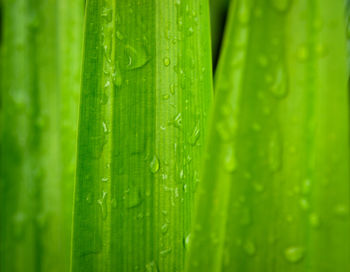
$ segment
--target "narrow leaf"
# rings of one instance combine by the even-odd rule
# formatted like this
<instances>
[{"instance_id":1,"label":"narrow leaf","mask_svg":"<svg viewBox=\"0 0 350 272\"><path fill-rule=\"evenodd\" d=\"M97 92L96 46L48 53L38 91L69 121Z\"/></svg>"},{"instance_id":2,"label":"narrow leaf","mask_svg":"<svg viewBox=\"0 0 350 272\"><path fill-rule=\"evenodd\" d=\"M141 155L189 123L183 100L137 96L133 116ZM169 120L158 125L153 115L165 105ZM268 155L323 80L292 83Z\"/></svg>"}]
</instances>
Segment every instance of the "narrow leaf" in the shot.
<instances>
[{"instance_id":1,"label":"narrow leaf","mask_svg":"<svg viewBox=\"0 0 350 272\"><path fill-rule=\"evenodd\" d=\"M187 267L187 271L346 271L350 269L349 196L349 134L345 28L344 23L344 1L250 1L237 0L231 6L222 54L216 76L216 101L209 134L208 158L205 163L203 178L200 187Z\"/></svg>"},{"instance_id":2,"label":"narrow leaf","mask_svg":"<svg viewBox=\"0 0 350 272\"><path fill-rule=\"evenodd\" d=\"M66 1L57 1L2 0L4 15L3 51L2 90L1 96L2 106L1 164L0 211L0 271L67 271L69 267L69 248L73 181L76 120L77 96L79 89L79 64L75 64L79 58L81 29L82 3L70 4ZM56 24L64 20L68 25ZM61 133L65 134L64 139L60 138Z\"/></svg>"},{"instance_id":3,"label":"narrow leaf","mask_svg":"<svg viewBox=\"0 0 350 272\"><path fill-rule=\"evenodd\" d=\"M105 1L89 0L86 7L83 77L78 143L78 163L75 196L72 271L182 271L184 264L186 241L190 231L192 199L196 186L205 135L206 114L212 97L210 39L208 2L199 0L175 1L136 0Z\"/></svg>"}]
</instances>

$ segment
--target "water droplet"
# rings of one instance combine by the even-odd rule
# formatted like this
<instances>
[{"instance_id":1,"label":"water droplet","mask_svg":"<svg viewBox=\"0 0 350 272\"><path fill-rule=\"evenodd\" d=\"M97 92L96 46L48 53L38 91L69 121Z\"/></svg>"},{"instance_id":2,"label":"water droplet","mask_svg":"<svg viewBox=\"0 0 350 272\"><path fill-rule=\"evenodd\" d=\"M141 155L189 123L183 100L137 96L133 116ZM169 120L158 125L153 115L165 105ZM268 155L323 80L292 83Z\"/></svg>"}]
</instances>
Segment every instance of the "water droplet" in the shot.
<instances>
[{"instance_id":1,"label":"water droplet","mask_svg":"<svg viewBox=\"0 0 350 272\"><path fill-rule=\"evenodd\" d=\"M170 84L169 88L170 90L170 92L172 95L175 94L175 85L174 84Z\"/></svg>"},{"instance_id":2,"label":"water droplet","mask_svg":"<svg viewBox=\"0 0 350 272\"><path fill-rule=\"evenodd\" d=\"M309 221L312 227L317 228L320 226L320 220L319 216L315 213L311 213L313 214L310 214L309 219Z\"/></svg>"},{"instance_id":3,"label":"water droplet","mask_svg":"<svg viewBox=\"0 0 350 272\"><path fill-rule=\"evenodd\" d=\"M142 220L144 218L144 214L141 212L137 214L136 219L138 220Z\"/></svg>"},{"instance_id":4,"label":"water droplet","mask_svg":"<svg viewBox=\"0 0 350 272\"><path fill-rule=\"evenodd\" d=\"M196 145L197 142L200 136L200 132L199 125L198 123L194 128L190 137L190 140L189 141L191 145Z\"/></svg>"},{"instance_id":5,"label":"water droplet","mask_svg":"<svg viewBox=\"0 0 350 272\"><path fill-rule=\"evenodd\" d=\"M108 134L109 132L106 122L103 121L102 123L103 131L105 134Z\"/></svg>"},{"instance_id":6,"label":"water droplet","mask_svg":"<svg viewBox=\"0 0 350 272\"><path fill-rule=\"evenodd\" d=\"M165 234L168 232L168 224L166 223L162 225L161 227L161 231L164 235Z\"/></svg>"},{"instance_id":7,"label":"water droplet","mask_svg":"<svg viewBox=\"0 0 350 272\"><path fill-rule=\"evenodd\" d=\"M146 49L143 45L138 45L132 46L127 44L124 48L125 55L124 67L129 70L132 70L144 67L150 60L150 57Z\"/></svg>"},{"instance_id":8,"label":"water droplet","mask_svg":"<svg viewBox=\"0 0 350 272\"><path fill-rule=\"evenodd\" d=\"M301 189L303 194L306 195L310 193L311 189L311 180L309 179L305 179L302 184L302 189Z\"/></svg>"},{"instance_id":9,"label":"water droplet","mask_svg":"<svg viewBox=\"0 0 350 272\"><path fill-rule=\"evenodd\" d=\"M180 15L177 19L177 23L179 28L181 29L183 25L183 19Z\"/></svg>"},{"instance_id":10,"label":"water droplet","mask_svg":"<svg viewBox=\"0 0 350 272\"><path fill-rule=\"evenodd\" d=\"M286 217L286 221L289 223L293 222L294 219L293 216L289 215Z\"/></svg>"},{"instance_id":11,"label":"water droplet","mask_svg":"<svg viewBox=\"0 0 350 272\"><path fill-rule=\"evenodd\" d=\"M308 210L309 208L309 203L307 199L303 198L301 198L299 202L300 206L303 210Z\"/></svg>"},{"instance_id":12,"label":"water droplet","mask_svg":"<svg viewBox=\"0 0 350 272\"><path fill-rule=\"evenodd\" d=\"M250 20L250 8L246 3L248 2L244 1L242 5L241 4L238 13L238 21L243 25L247 24Z\"/></svg>"},{"instance_id":13,"label":"water droplet","mask_svg":"<svg viewBox=\"0 0 350 272\"><path fill-rule=\"evenodd\" d=\"M342 204L339 204L335 206L334 211L337 216L341 217L345 217L347 216L349 211L348 212L348 208L347 206Z\"/></svg>"},{"instance_id":14,"label":"water droplet","mask_svg":"<svg viewBox=\"0 0 350 272\"><path fill-rule=\"evenodd\" d=\"M284 251L284 255L287 261L291 263L297 263L303 259L304 255L304 249L301 247L293 246L288 248Z\"/></svg>"},{"instance_id":15,"label":"water droplet","mask_svg":"<svg viewBox=\"0 0 350 272\"><path fill-rule=\"evenodd\" d=\"M121 40L125 39L124 38L123 34L119 31L116 31L116 35L117 39Z\"/></svg>"},{"instance_id":16,"label":"water droplet","mask_svg":"<svg viewBox=\"0 0 350 272\"><path fill-rule=\"evenodd\" d=\"M256 252L256 248L255 244L251 241L246 241L243 246L243 248L246 254L250 256L254 256Z\"/></svg>"},{"instance_id":17,"label":"water droplet","mask_svg":"<svg viewBox=\"0 0 350 272\"><path fill-rule=\"evenodd\" d=\"M254 186L254 190L257 192L262 192L264 190L264 186L263 185L258 183L254 183L253 186Z\"/></svg>"},{"instance_id":18,"label":"water droplet","mask_svg":"<svg viewBox=\"0 0 350 272\"><path fill-rule=\"evenodd\" d=\"M112 14L112 9L108 8L104 8L101 15L106 22L108 23L112 21L113 13Z\"/></svg>"},{"instance_id":19,"label":"water droplet","mask_svg":"<svg viewBox=\"0 0 350 272\"><path fill-rule=\"evenodd\" d=\"M188 234L184 239L184 248L189 248L191 236L191 234Z\"/></svg>"},{"instance_id":20,"label":"water droplet","mask_svg":"<svg viewBox=\"0 0 350 272\"><path fill-rule=\"evenodd\" d=\"M261 125L260 124L255 122L255 123L252 124L252 129L257 132L261 131Z\"/></svg>"},{"instance_id":21,"label":"water droplet","mask_svg":"<svg viewBox=\"0 0 350 272\"><path fill-rule=\"evenodd\" d=\"M307 47L305 46L300 46L297 51L297 59L302 62L306 61L307 60L309 56L309 52Z\"/></svg>"},{"instance_id":22,"label":"water droplet","mask_svg":"<svg viewBox=\"0 0 350 272\"><path fill-rule=\"evenodd\" d=\"M166 248L168 249L161 250L160 253L161 256L165 256L169 254L170 252L171 254L172 249L170 248Z\"/></svg>"},{"instance_id":23,"label":"water droplet","mask_svg":"<svg viewBox=\"0 0 350 272\"><path fill-rule=\"evenodd\" d=\"M150 165L150 169L153 174L157 173L159 171L160 165L158 157L155 155L154 155L151 161Z\"/></svg>"},{"instance_id":24,"label":"water droplet","mask_svg":"<svg viewBox=\"0 0 350 272\"><path fill-rule=\"evenodd\" d=\"M280 12L284 12L288 11L291 5L292 1L293 0L270 0L270 2L272 6L276 11Z\"/></svg>"},{"instance_id":25,"label":"water droplet","mask_svg":"<svg viewBox=\"0 0 350 272\"><path fill-rule=\"evenodd\" d=\"M158 272L158 268L155 262L153 261L151 262L147 264L146 263L145 269L146 267L146 272Z\"/></svg>"},{"instance_id":26,"label":"water droplet","mask_svg":"<svg viewBox=\"0 0 350 272\"><path fill-rule=\"evenodd\" d=\"M288 81L286 69L284 66L280 65L279 65L275 72L274 80L272 80L270 85L269 87L269 91L277 98L285 98L288 93Z\"/></svg>"},{"instance_id":27,"label":"water droplet","mask_svg":"<svg viewBox=\"0 0 350 272\"><path fill-rule=\"evenodd\" d=\"M88 193L86 197L86 200L88 204L91 204L92 202L92 197L91 193Z\"/></svg>"},{"instance_id":28,"label":"water droplet","mask_svg":"<svg viewBox=\"0 0 350 272\"><path fill-rule=\"evenodd\" d=\"M111 86L111 84L109 80L107 80L104 86L105 90L106 89Z\"/></svg>"},{"instance_id":29,"label":"water droplet","mask_svg":"<svg viewBox=\"0 0 350 272\"><path fill-rule=\"evenodd\" d=\"M245 53L243 50L237 50L233 55L231 63L231 65L233 68L238 67L244 63Z\"/></svg>"},{"instance_id":30,"label":"water droplet","mask_svg":"<svg viewBox=\"0 0 350 272\"><path fill-rule=\"evenodd\" d=\"M102 218L105 219L107 218L107 206L106 204L107 192L103 191L102 193L102 197L101 198L97 200L98 205L99 205L101 210Z\"/></svg>"},{"instance_id":31,"label":"water droplet","mask_svg":"<svg viewBox=\"0 0 350 272\"><path fill-rule=\"evenodd\" d=\"M194 31L193 27L189 27L188 29L187 36L191 36L194 32Z\"/></svg>"},{"instance_id":32,"label":"water droplet","mask_svg":"<svg viewBox=\"0 0 350 272\"><path fill-rule=\"evenodd\" d=\"M177 128L181 128L182 124L182 117L181 113L179 113L174 117L173 121L171 121L170 120L169 125L172 125Z\"/></svg>"},{"instance_id":33,"label":"water droplet","mask_svg":"<svg viewBox=\"0 0 350 272\"><path fill-rule=\"evenodd\" d=\"M170 59L167 57L166 56L163 60L164 66L168 67L170 64Z\"/></svg>"},{"instance_id":34,"label":"water droplet","mask_svg":"<svg viewBox=\"0 0 350 272\"><path fill-rule=\"evenodd\" d=\"M182 168L179 173L179 176L182 181L184 178L184 171Z\"/></svg>"},{"instance_id":35,"label":"water droplet","mask_svg":"<svg viewBox=\"0 0 350 272\"><path fill-rule=\"evenodd\" d=\"M123 199L126 203L127 204L125 204L127 208L133 208L137 207L142 204L142 199L140 191L136 188L132 188L134 189L128 189L124 192Z\"/></svg>"},{"instance_id":36,"label":"water droplet","mask_svg":"<svg viewBox=\"0 0 350 272\"><path fill-rule=\"evenodd\" d=\"M324 57L326 54L326 49L324 45L325 44L319 43L315 45L315 51L317 55L317 56L322 57Z\"/></svg>"},{"instance_id":37,"label":"water droplet","mask_svg":"<svg viewBox=\"0 0 350 272\"><path fill-rule=\"evenodd\" d=\"M233 146L231 144L226 150L226 152L224 160L224 166L227 172L231 173L235 171L237 166L235 151Z\"/></svg>"},{"instance_id":38,"label":"water droplet","mask_svg":"<svg viewBox=\"0 0 350 272\"><path fill-rule=\"evenodd\" d=\"M183 189L184 193L188 193L189 191L188 185L186 183L183 185Z\"/></svg>"},{"instance_id":39,"label":"water droplet","mask_svg":"<svg viewBox=\"0 0 350 272\"><path fill-rule=\"evenodd\" d=\"M264 68L268 66L268 58L264 55L260 55L258 58L258 63L260 66Z\"/></svg>"}]
</instances>

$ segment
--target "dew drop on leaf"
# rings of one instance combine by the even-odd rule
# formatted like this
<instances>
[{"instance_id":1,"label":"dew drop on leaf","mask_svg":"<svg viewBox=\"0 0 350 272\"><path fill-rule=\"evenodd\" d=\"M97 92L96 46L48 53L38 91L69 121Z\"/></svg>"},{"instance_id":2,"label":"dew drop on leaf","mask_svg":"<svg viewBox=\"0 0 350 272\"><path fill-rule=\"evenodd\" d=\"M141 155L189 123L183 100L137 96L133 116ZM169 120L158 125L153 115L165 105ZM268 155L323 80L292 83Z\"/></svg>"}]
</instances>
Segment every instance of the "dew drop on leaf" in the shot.
<instances>
[{"instance_id":1,"label":"dew drop on leaf","mask_svg":"<svg viewBox=\"0 0 350 272\"><path fill-rule=\"evenodd\" d=\"M280 12L284 12L288 11L292 3L292 0L270 0L270 2L272 6L276 11Z\"/></svg>"},{"instance_id":2,"label":"dew drop on leaf","mask_svg":"<svg viewBox=\"0 0 350 272\"><path fill-rule=\"evenodd\" d=\"M262 184L258 183L254 183L253 186L254 190L259 193L262 192L263 192L264 188L264 186Z\"/></svg>"},{"instance_id":3,"label":"dew drop on leaf","mask_svg":"<svg viewBox=\"0 0 350 272\"><path fill-rule=\"evenodd\" d=\"M286 69L283 65L279 65L276 70L275 73L274 78L271 82L270 86L269 87L269 91L277 98L285 98L288 93L288 78Z\"/></svg>"},{"instance_id":4,"label":"dew drop on leaf","mask_svg":"<svg viewBox=\"0 0 350 272\"><path fill-rule=\"evenodd\" d=\"M86 197L86 200L88 204L91 204L92 202L92 197L91 193L88 193Z\"/></svg>"},{"instance_id":5,"label":"dew drop on leaf","mask_svg":"<svg viewBox=\"0 0 350 272\"><path fill-rule=\"evenodd\" d=\"M116 31L116 36L118 40L123 40L124 38L123 34L119 31Z\"/></svg>"},{"instance_id":6,"label":"dew drop on leaf","mask_svg":"<svg viewBox=\"0 0 350 272\"><path fill-rule=\"evenodd\" d=\"M108 23L112 21L113 14L112 9L108 8L104 8L102 12L101 17Z\"/></svg>"},{"instance_id":7,"label":"dew drop on leaf","mask_svg":"<svg viewBox=\"0 0 350 272\"><path fill-rule=\"evenodd\" d=\"M136 45L132 46L127 44L124 48L125 55L124 53L125 58L124 63L124 67L128 70L132 70L136 69L141 68L147 64L150 60L150 57L144 45Z\"/></svg>"},{"instance_id":8,"label":"dew drop on leaf","mask_svg":"<svg viewBox=\"0 0 350 272\"><path fill-rule=\"evenodd\" d=\"M103 191L102 194L101 198L97 200L98 205L99 205L101 210L102 218L105 219L107 218L107 203L106 205L107 192Z\"/></svg>"},{"instance_id":9,"label":"dew drop on leaf","mask_svg":"<svg viewBox=\"0 0 350 272\"><path fill-rule=\"evenodd\" d=\"M163 60L164 66L168 67L170 64L170 59L167 57L166 56Z\"/></svg>"},{"instance_id":10,"label":"dew drop on leaf","mask_svg":"<svg viewBox=\"0 0 350 272\"><path fill-rule=\"evenodd\" d=\"M231 173L235 171L237 166L236 157L234 149L235 148L231 145L226 149L226 153L224 159L224 167L227 172Z\"/></svg>"},{"instance_id":11,"label":"dew drop on leaf","mask_svg":"<svg viewBox=\"0 0 350 272\"><path fill-rule=\"evenodd\" d=\"M306 195L310 193L311 189L311 180L309 179L305 179L302 183L302 189L301 189L303 194Z\"/></svg>"},{"instance_id":12,"label":"dew drop on leaf","mask_svg":"<svg viewBox=\"0 0 350 272\"><path fill-rule=\"evenodd\" d=\"M146 272L158 272L158 268L155 262L153 261L151 262L147 264L146 263L145 269L146 267Z\"/></svg>"},{"instance_id":13,"label":"dew drop on leaf","mask_svg":"<svg viewBox=\"0 0 350 272\"><path fill-rule=\"evenodd\" d=\"M242 3L243 3L240 7L240 8L238 12L238 21L243 25L247 24L250 20L250 12L251 8L247 5L247 1L243 1Z\"/></svg>"},{"instance_id":14,"label":"dew drop on leaf","mask_svg":"<svg viewBox=\"0 0 350 272\"><path fill-rule=\"evenodd\" d=\"M109 178L107 177L102 177L101 180L103 182L108 182L109 180Z\"/></svg>"},{"instance_id":15,"label":"dew drop on leaf","mask_svg":"<svg viewBox=\"0 0 350 272\"><path fill-rule=\"evenodd\" d=\"M307 47L305 46L300 46L297 51L297 59L301 62L302 62L306 61L309 57L309 52Z\"/></svg>"},{"instance_id":16,"label":"dew drop on leaf","mask_svg":"<svg viewBox=\"0 0 350 272\"><path fill-rule=\"evenodd\" d=\"M301 198L299 202L301 208L306 211L307 210L309 209L309 203L307 199L303 198Z\"/></svg>"},{"instance_id":17,"label":"dew drop on leaf","mask_svg":"<svg viewBox=\"0 0 350 272\"><path fill-rule=\"evenodd\" d=\"M165 223L161 226L161 231L164 235L165 234L168 232L168 225L169 224Z\"/></svg>"},{"instance_id":18,"label":"dew drop on leaf","mask_svg":"<svg viewBox=\"0 0 350 272\"><path fill-rule=\"evenodd\" d=\"M158 157L155 155L154 155L150 163L150 169L153 174L157 173L159 171L160 165Z\"/></svg>"},{"instance_id":19,"label":"dew drop on leaf","mask_svg":"<svg viewBox=\"0 0 350 272\"><path fill-rule=\"evenodd\" d=\"M335 206L334 211L337 216L342 217L346 217L348 214L349 213L348 208L347 206L342 204L339 204Z\"/></svg>"},{"instance_id":20,"label":"dew drop on leaf","mask_svg":"<svg viewBox=\"0 0 350 272\"><path fill-rule=\"evenodd\" d=\"M291 246L293 247L287 247L289 248L285 249L284 254L286 260L291 263L297 263L303 259L304 255L304 249L301 247L295 246Z\"/></svg>"},{"instance_id":21,"label":"dew drop on leaf","mask_svg":"<svg viewBox=\"0 0 350 272\"><path fill-rule=\"evenodd\" d=\"M168 248L164 249L159 252L161 256L165 256L171 253L172 249L171 248Z\"/></svg>"},{"instance_id":22,"label":"dew drop on leaf","mask_svg":"<svg viewBox=\"0 0 350 272\"><path fill-rule=\"evenodd\" d=\"M243 248L246 254L250 256L254 256L256 252L256 248L255 244L251 241L246 241L243 246Z\"/></svg>"},{"instance_id":23,"label":"dew drop on leaf","mask_svg":"<svg viewBox=\"0 0 350 272\"><path fill-rule=\"evenodd\" d=\"M125 202L125 206L128 208L134 208L140 205L141 205L142 201L141 193L140 192L137 188L133 188L131 189L129 188L124 192L123 199Z\"/></svg>"},{"instance_id":24,"label":"dew drop on leaf","mask_svg":"<svg viewBox=\"0 0 350 272\"><path fill-rule=\"evenodd\" d=\"M318 228L320 225L320 219L318 215L319 214L313 213L311 215L310 213L309 219L310 225L315 228Z\"/></svg>"},{"instance_id":25,"label":"dew drop on leaf","mask_svg":"<svg viewBox=\"0 0 350 272\"><path fill-rule=\"evenodd\" d=\"M269 62L268 63L268 58L264 55L260 55L258 58L258 64L262 67L264 68L267 67Z\"/></svg>"},{"instance_id":26,"label":"dew drop on leaf","mask_svg":"<svg viewBox=\"0 0 350 272\"><path fill-rule=\"evenodd\" d=\"M174 84L170 84L169 89L170 89L170 93L173 94L175 94L175 85Z\"/></svg>"},{"instance_id":27,"label":"dew drop on leaf","mask_svg":"<svg viewBox=\"0 0 350 272\"><path fill-rule=\"evenodd\" d=\"M175 115L173 120L169 122L169 125L172 125L177 128L181 128L182 126L182 114L180 113L179 112L176 116Z\"/></svg>"},{"instance_id":28,"label":"dew drop on leaf","mask_svg":"<svg viewBox=\"0 0 350 272\"><path fill-rule=\"evenodd\" d=\"M104 121L102 122L103 132L106 134L110 133L109 132L109 130L106 122Z\"/></svg>"},{"instance_id":29,"label":"dew drop on leaf","mask_svg":"<svg viewBox=\"0 0 350 272\"><path fill-rule=\"evenodd\" d=\"M197 142L200 136L200 131L198 123L194 128L190 137L190 140L189 141L191 145L196 145Z\"/></svg>"},{"instance_id":30,"label":"dew drop on leaf","mask_svg":"<svg viewBox=\"0 0 350 272\"><path fill-rule=\"evenodd\" d=\"M188 234L184 239L184 248L188 248L190 243L191 234Z\"/></svg>"},{"instance_id":31,"label":"dew drop on leaf","mask_svg":"<svg viewBox=\"0 0 350 272\"><path fill-rule=\"evenodd\" d=\"M324 57L325 56L327 52L324 44L320 43L317 43L315 46L315 51L317 55L317 56L322 57Z\"/></svg>"}]
</instances>

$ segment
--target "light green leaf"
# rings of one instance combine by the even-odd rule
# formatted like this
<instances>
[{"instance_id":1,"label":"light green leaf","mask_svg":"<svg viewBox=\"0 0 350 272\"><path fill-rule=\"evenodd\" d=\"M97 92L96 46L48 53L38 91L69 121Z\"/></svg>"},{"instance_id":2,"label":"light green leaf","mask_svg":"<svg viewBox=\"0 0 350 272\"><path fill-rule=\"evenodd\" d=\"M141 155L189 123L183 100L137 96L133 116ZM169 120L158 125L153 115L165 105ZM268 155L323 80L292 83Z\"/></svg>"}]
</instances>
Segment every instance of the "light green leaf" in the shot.
<instances>
[{"instance_id":1,"label":"light green leaf","mask_svg":"<svg viewBox=\"0 0 350 272\"><path fill-rule=\"evenodd\" d=\"M106 1L88 0L86 10L83 75L78 144L78 163L75 196L72 262L72 271L183 271L185 252L185 241L190 229L193 195L195 191L206 132L205 128L207 111L212 99L211 59L208 2L199 0L175 1L136 0Z\"/></svg>"},{"instance_id":2,"label":"light green leaf","mask_svg":"<svg viewBox=\"0 0 350 272\"><path fill-rule=\"evenodd\" d=\"M75 166L75 141L79 87L79 77L83 7L83 1L57 1L3 0L3 46L1 94L2 109L1 122L1 165L0 206L0 271L36 271L67 271L69 267L69 257L72 201Z\"/></svg>"},{"instance_id":3,"label":"light green leaf","mask_svg":"<svg viewBox=\"0 0 350 272\"><path fill-rule=\"evenodd\" d=\"M208 154L204 169L191 236L187 271L276 271L345 271L350 269L349 196L349 133L345 30L344 25L344 1L250 1L237 0L231 7L223 49L216 76L216 101L209 134Z\"/></svg>"}]
</instances>

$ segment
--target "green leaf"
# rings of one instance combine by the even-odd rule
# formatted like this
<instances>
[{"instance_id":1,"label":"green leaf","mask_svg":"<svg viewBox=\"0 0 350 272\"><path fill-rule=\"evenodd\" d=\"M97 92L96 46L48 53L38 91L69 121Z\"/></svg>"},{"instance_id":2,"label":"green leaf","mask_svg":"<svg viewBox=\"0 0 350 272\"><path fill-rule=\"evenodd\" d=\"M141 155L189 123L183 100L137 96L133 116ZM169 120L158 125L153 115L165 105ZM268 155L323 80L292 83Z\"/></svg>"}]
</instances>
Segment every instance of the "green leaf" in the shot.
<instances>
[{"instance_id":1,"label":"green leaf","mask_svg":"<svg viewBox=\"0 0 350 272\"><path fill-rule=\"evenodd\" d=\"M51 1L3 0L3 46L1 94L2 109L1 120L1 166L0 207L0 271L67 271L69 267L69 256L72 200L75 168L75 136L77 117L77 101L79 93L79 70L83 9L83 1Z\"/></svg>"},{"instance_id":2,"label":"green leaf","mask_svg":"<svg viewBox=\"0 0 350 272\"><path fill-rule=\"evenodd\" d=\"M186 271L345 271L350 269L349 196L349 132L345 28L344 23L344 1L238 1L231 6L223 49L216 76L216 100L209 133L208 154L200 186Z\"/></svg>"},{"instance_id":3,"label":"green leaf","mask_svg":"<svg viewBox=\"0 0 350 272\"><path fill-rule=\"evenodd\" d=\"M206 116L212 97L210 39L208 2L199 0L175 1L151 1L147 0L133 1L105 1L89 0L86 7L86 14L82 90L78 143L78 162L75 197L72 263L72 271L179 271L183 269L185 252L185 240L188 235L191 221L192 200L196 185L205 135Z\"/></svg>"}]
</instances>

